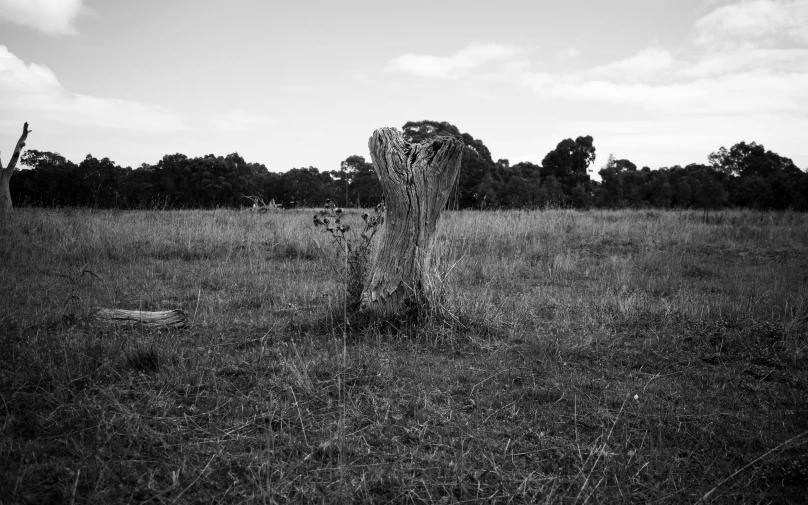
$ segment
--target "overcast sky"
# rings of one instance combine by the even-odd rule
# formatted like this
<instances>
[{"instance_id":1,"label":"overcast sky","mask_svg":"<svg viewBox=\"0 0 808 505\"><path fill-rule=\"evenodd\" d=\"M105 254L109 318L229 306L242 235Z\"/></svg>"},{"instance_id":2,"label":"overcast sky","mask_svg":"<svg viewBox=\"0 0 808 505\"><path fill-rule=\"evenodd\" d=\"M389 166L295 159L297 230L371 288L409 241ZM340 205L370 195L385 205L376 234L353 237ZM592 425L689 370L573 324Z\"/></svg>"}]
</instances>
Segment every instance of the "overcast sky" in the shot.
<instances>
[{"instance_id":1,"label":"overcast sky","mask_svg":"<svg viewBox=\"0 0 808 505\"><path fill-rule=\"evenodd\" d=\"M367 140L374 129L424 119L447 121L485 142L494 157L537 163L564 138L592 135L598 154L596 169L612 154L650 168L706 162L711 151L743 141L755 141L808 169L808 0L713 0L417 1L313 1L261 2L253 0L0 0L0 149L7 160L26 120L32 125L27 148L58 152L77 162L88 153L131 167L157 162L164 154L181 153L191 156L237 153L276 172L307 166L333 171L352 153L368 157Z\"/></svg>"}]
</instances>

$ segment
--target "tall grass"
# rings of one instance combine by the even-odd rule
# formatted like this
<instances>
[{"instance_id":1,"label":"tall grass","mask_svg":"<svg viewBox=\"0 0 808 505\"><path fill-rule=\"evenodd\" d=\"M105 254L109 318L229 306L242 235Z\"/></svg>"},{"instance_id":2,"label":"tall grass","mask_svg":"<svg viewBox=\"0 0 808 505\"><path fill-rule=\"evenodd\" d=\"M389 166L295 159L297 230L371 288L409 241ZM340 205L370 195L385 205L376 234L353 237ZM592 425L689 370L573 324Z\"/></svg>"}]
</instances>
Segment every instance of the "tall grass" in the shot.
<instances>
[{"instance_id":1,"label":"tall grass","mask_svg":"<svg viewBox=\"0 0 808 505\"><path fill-rule=\"evenodd\" d=\"M627 501L676 503L705 497L714 502L799 501L808 480L806 444L808 391L808 217L802 214L731 211L719 213L639 211L447 212L439 223L429 277L435 298L451 316L438 325L345 324L345 283L329 265L334 257L311 225L312 210L264 214L230 211L107 211L18 209L0 241L0 499L3 503L164 501L573 503ZM88 317L96 306L148 310L182 308L191 315L190 329L165 331L101 325Z\"/></svg>"},{"instance_id":2,"label":"tall grass","mask_svg":"<svg viewBox=\"0 0 808 505\"><path fill-rule=\"evenodd\" d=\"M443 286L454 304L490 310L488 314L525 325L553 314L563 317L561 307L577 321L596 325L610 312L675 312L698 318L781 321L795 325L806 312L806 288L803 255L808 239L808 224L803 215L791 213L769 214L746 211L726 212L720 225L705 221L702 212L573 211L511 212L448 212L439 224L435 249L440 252L434 261L452 273ZM210 324L234 314L250 317L255 325L268 322L273 310L318 305L341 281L328 270L329 249L317 246L318 235L311 230L309 210L262 215L225 211L125 212L64 211L20 209L15 215L14 232L5 236L3 282L12 289L9 298L26 303L8 308L15 319L39 320L65 310L63 304L74 290L84 306L98 305L148 309L170 305L196 309L199 324ZM101 279L73 280L85 265Z\"/></svg>"},{"instance_id":3,"label":"tall grass","mask_svg":"<svg viewBox=\"0 0 808 505\"><path fill-rule=\"evenodd\" d=\"M26 303L17 310L18 318L38 320L59 315L65 310L63 303L72 288L82 296L82 306L68 309L83 312L95 305L148 310L166 306L179 306L195 313L195 322L200 325L232 326L232 315L250 320L252 326L275 322L274 311L288 311L289 306L307 308L319 302L334 283L323 268L321 254L308 230L308 216L301 213L260 215L222 211L133 212L43 211L20 209L15 217L14 232L1 253L6 260L2 278L4 285L11 287L13 299L27 298ZM99 277L83 284L70 281L85 265Z\"/></svg>"},{"instance_id":4,"label":"tall grass","mask_svg":"<svg viewBox=\"0 0 808 505\"><path fill-rule=\"evenodd\" d=\"M454 302L475 312L483 311L486 319L502 318L526 331L539 330L549 325L560 331L575 332L587 342L616 317L633 317L644 314L680 314L700 320L727 320L747 324L757 321L776 321L796 330L806 324L808 291L804 253L808 244L808 219L796 213L768 214L743 211L721 213L720 225L706 219L703 212L611 211L594 212L548 211L540 212L449 213L439 228L438 242L451 242L457 258L463 258L457 269ZM805 351L795 340L795 351Z\"/></svg>"}]
</instances>

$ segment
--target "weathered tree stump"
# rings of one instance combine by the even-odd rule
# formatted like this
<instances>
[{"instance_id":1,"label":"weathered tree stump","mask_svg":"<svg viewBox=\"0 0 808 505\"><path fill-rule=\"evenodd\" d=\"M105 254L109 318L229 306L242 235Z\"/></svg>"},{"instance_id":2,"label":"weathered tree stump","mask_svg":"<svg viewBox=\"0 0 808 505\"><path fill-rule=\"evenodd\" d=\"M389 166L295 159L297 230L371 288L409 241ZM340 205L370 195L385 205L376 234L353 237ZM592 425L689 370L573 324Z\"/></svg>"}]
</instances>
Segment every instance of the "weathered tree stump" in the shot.
<instances>
[{"instance_id":1,"label":"weathered tree stump","mask_svg":"<svg viewBox=\"0 0 808 505\"><path fill-rule=\"evenodd\" d=\"M438 137L410 145L396 128L382 128L375 131L369 141L370 155L385 194L385 227L381 236L381 242L372 254L370 270L362 295L361 308L381 316L393 315L405 311L411 299L423 304L425 291L424 274L428 272L432 239L439 219L458 177L463 149L462 141L453 137Z\"/></svg>"}]
</instances>

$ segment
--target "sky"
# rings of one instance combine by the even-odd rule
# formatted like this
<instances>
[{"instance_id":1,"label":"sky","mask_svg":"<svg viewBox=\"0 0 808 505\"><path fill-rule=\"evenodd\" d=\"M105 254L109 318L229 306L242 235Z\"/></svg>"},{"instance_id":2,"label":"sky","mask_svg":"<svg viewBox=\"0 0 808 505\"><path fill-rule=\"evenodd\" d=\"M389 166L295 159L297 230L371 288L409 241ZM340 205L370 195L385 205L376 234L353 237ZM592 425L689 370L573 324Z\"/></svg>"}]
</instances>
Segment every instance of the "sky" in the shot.
<instances>
[{"instance_id":1,"label":"sky","mask_svg":"<svg viewBox=\"0 0 808 505\"><path fill-rule=\"evenodd\" d=\"M756 142L808 169L808 0L567 0L563 2L542 0L340 1L257 2L253 0L0 0L0 152L9 157L26 121L31 125L27 148L57 152L78 163L88 154L134 168L177 152L191 156L238 154L275 172L313 165L322 171L339 170L340 162L355 153L369 159L367 141L374 129L425 119L449 122L485 143L494 158L537 163L563 139L592 135L597 152L595 172L611 154L651 168L707 162L709 153L742 141Z\"/></svg>"}]
</instances>

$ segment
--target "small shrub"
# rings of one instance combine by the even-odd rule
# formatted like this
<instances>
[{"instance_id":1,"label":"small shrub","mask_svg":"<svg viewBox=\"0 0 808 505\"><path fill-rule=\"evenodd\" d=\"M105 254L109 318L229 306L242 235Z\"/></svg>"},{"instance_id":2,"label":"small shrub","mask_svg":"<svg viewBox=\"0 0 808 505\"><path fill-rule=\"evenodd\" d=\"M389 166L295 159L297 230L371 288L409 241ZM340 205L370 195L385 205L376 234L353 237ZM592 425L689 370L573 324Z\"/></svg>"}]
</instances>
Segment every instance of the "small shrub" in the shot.
<instances>
[{"instance_id":1,"label":"small shrub","mask_svg":"<svg viewBox=\"0 0 808 505\"><path fill-rule=\"evenodd\" d=\"M330 235L334 244L338 247L336 258L329 264L345 284L346 307L349 312L357 311L361 302L361 297L369 267L372 240L384 220L384 207L380 204L375 207L373 215L366 212L361 215L364 224L361 232L357 232L351 225L345 222L346 218L345 212L341 208L337 207L328 199L323 209L313 216L313 225L324 233Z\"/></svg>"}]
</instances>

